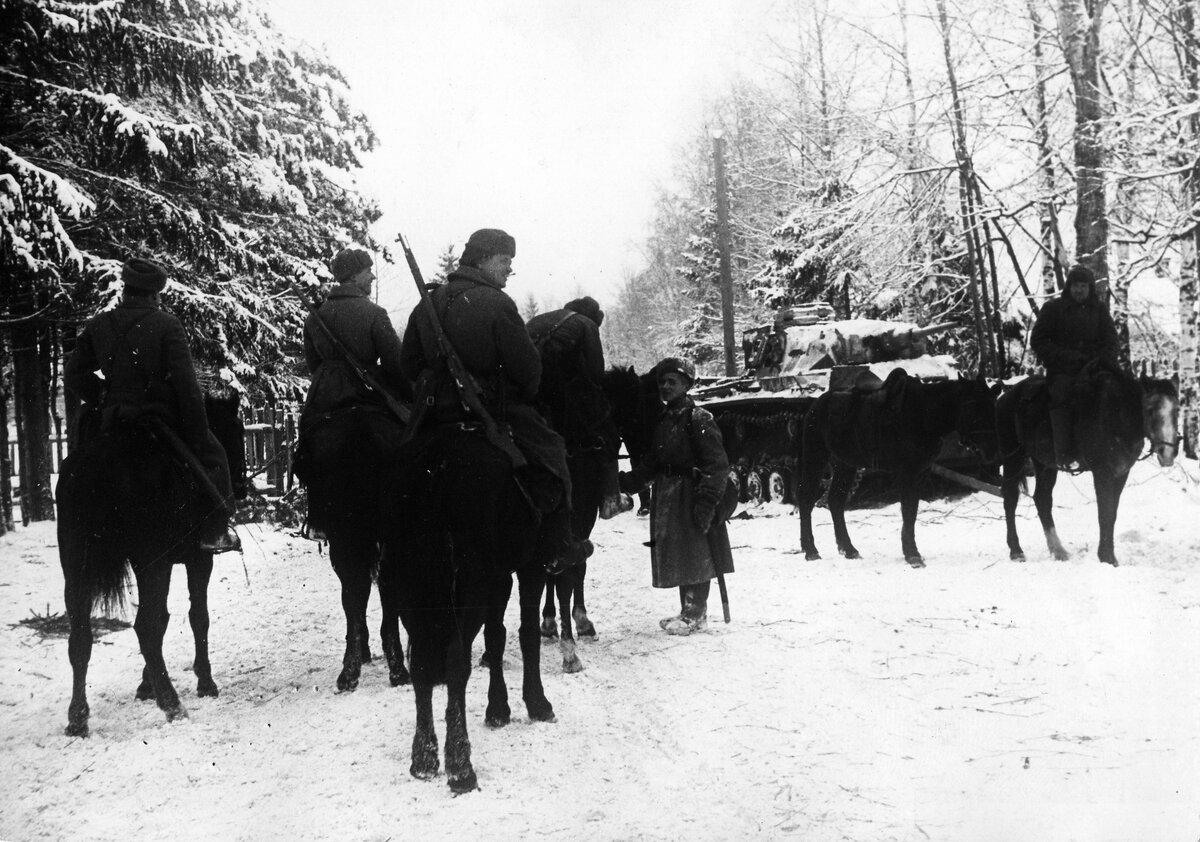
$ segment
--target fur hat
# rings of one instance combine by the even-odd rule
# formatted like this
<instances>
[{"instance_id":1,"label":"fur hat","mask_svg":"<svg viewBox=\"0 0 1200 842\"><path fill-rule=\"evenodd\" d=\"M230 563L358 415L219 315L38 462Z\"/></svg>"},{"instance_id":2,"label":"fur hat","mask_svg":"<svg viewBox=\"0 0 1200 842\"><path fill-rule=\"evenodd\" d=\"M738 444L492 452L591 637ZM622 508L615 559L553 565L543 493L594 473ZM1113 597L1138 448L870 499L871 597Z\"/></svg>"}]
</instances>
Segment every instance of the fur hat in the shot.
<instances>
[{"instance_id":1,"label":"fur hat","mask_svg":"<svg viewBox=\"0 0 1200 842\"><path fill-rule=\"evenodd\" d=\"M1068 288L1072 283L1085 282L1091 287L1095 285L1095 275L1088 267L1077 264L1070 268L1066 276L1065 285Z\"/></svg>"},{"instance_id":2,"label":"fur hat","mask_svg":"<svg viewBox=\"0 0 1200 842\"><path fill-rule=\"evenodd\" d=\"M350 282L356 274L372 267L374 261L364 249L351 247L341 250L331 261L330 268L336 283L340 284Z\"/></svg>"},{"instance_id":3,"label":"fur hat","mask_svg":"<svg viewBox=\"0 0 1200 842\"><path fill-rule=\"evenodd\" d=\"M568 302L564 305L564 309L570 310L586 317L592 321L599 327L602 323L604 315L597 301L589 296L585 296Z\"/></svg>"},{"instance_id":4,"label":"fur hat","mask_svg":"<svg viewBox=\"0 0 1200 842\"><path fill-rule=\"evenodd\" d=\"M504 231L499 229L481 229L474 232L468 240L459 262L467 266L477 267L491 256L498 254L505 254L511 257L515 257L515 239Z\"/></svg>"},{"instance_id":5,"label":"fur hat","mask_svg":"<svg viewBox=\"0 0 1200 842\"><path fill-rule=\"evenodd\" d=\"M125 287L155 293L162 291L167 283L167 272L159 263L140 258L131 258L123 264L121 276Z\"/></svg>"},{"instance_id":6,"label":"fur hat","mask_svg":"<svg viewBox=\"0 0 1200 842\"><path fill-rule=\"evenodd\" d=\"M691 362L684 359L673 357L669 357L660 361L654 368L656 378L660 378L667 373L676 373L687 379L690 383L694 383L696 378L695 367Z\"/></svg>"}]
</instances>

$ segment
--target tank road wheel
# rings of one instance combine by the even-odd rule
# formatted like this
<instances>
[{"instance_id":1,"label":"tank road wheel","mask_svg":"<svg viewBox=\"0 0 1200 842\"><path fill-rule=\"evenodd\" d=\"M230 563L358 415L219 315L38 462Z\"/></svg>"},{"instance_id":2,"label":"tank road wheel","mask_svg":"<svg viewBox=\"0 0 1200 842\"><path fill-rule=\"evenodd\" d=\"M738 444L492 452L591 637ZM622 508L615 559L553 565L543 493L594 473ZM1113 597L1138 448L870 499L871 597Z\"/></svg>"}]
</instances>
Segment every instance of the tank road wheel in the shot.
<instances>
[{"instance_id":1,"label":"tank road wheel","mask_svg":"<svg viewBox=\"0 0 1200 842\"><path fill-rule=\"evenodd\" d=\"M765 484L763 476L756 470L750 470L746 476L746 480L747 502L758 505L766 501L767 490Z\"/></svg>"},{"instance_id":2,"label":"tank road wheel","mask_svg":"<svg viewBox=\"0 0 1200 842\"><path fill-rule=\"evenodd\" d=\"M775 502L786 503L790 502L789 478L786 471L780 470L771 471L767 479L767 488L770 500Z\"/></svg>"}]
</instances>

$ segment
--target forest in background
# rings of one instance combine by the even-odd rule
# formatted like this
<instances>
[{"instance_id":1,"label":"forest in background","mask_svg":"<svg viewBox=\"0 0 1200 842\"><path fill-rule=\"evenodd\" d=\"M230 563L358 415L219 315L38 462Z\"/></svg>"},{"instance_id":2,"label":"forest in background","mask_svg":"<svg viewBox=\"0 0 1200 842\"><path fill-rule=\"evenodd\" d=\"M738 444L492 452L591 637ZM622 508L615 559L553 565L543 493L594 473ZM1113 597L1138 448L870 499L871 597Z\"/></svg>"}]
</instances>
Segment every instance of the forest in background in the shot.
<instances>
[{"instance_id":1,"label":"forest in background","mask_svg":"<svg viewBox=\"0 0 1200 842\"><path fill-rule=\"evenodd\" d=\"M1195 0L1018 0L874 4L871 18L858 18L823 0L790 0L756 56L756 70L716 95L664 183L643 249L644 268L627 278L603 325L609 361L645 368L666 354L687 354L704 373L719 374L723 355L713 137L724 142L736 331L771 321L774 309L820 299L844 315L960 324L937 343L966 369L999 377L1034 370L1024 345L1030 322L1072 262L1086 263L1102 279L1131 363L1179 373L1184 408L1185 452L1195 457L1197 430L1197 243L1200 238L1200 57ZM249 0L114 0L68 3L51 0L0 0L0 409L16 418L23 519L53 518L49 438L63 429L58 368L83 320L116 302L120 262L132 253L156 258L172 272L163 302L185 325L208 389L239 391L259 405L295 400L307 384L297 365L303 308L294 287L310 289L327 279L326 261L341 246L354 241L380 251L369 230L379 210L359 193L353 174L376 140L366 115L355 111L346 81L328 57L289 42ZM1138 288L1169 289L1173 324L1139 303ZM0 533L13 525L9 466L0 464ZM8 459L7 425L0 425L0 460Z\"/></svg>"}]
</instances>

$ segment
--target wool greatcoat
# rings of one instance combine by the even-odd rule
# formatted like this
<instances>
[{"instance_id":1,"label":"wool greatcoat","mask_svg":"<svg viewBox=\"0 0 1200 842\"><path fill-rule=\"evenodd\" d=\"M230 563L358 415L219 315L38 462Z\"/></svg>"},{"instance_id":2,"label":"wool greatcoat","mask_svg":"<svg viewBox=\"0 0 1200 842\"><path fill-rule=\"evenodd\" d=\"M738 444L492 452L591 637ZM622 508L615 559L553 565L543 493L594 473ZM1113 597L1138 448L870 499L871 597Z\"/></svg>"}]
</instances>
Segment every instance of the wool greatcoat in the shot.
<instances>
[{"instance_id":1,"label":"wool greatcoat","mask_svg":"<svg viewBox=\"0 0 1200 842\"><path fill-rule=\"evenodd\" d=\"M605 363L599 328L593 320L583 313L564 308L536 315L526 323L530 336L539 351L543 367L538 400L544 414L554 429L564 436L570 453L598 450L615 463L620 449L620 440L602 384Z\"/></svg>"},{"instance_id":2,"label":"wool greatcoat","mask_svg":"<svg viewBox=\"0 0 1200 842\"><path fill-rule=\"evenodd\" d=\"M1116 368L1119 348L1118 337L1108 308L1098 297L1092 281L1087 299L1078 303L1071 297L1069 283L1059 296L1044 304L1032 331L1031 346L1051 378L1060 375L1077 375L1086 363L1094 359L1099 359Z\"/></svg>"},{"instance_id":3,"label":"wool greatcoat","mask_svg":"<svg viewBox=\"0 0 1200 842\"><path fill-rule=\"evenodd\" d=\"M222 498L228 514L233 511L231 482L227 457L223 447L209 429L203 397L183 327L174 316L160 310L155 300L147 296L126 296L116 308L93 317L85 325L64 368L64 386L87 405L86 410L99 409L101 429L107 429L118 421L148 415L161 417L198 459Z\"/></svg>"},{"instance_id":4,"label":"wool greatcoat","mask_svg":"<svg viewBox=\"0 0 1200 842\"><path fill-rule=\"evenodd\" d=\"M567 501L572 492L563 438L546 424L535 404L542 371L541 359L511 298L477 268L462 265L429 293L444 333L467 371L480 387L483 404L498 422L509 425L514 442L530 462L547 470L561 481ZM432 421L464 420L468 417L441 352L425 304L419 303L410 315L401 346L401 366L403 374L415 382L424 375L429 395L433 398Z\"/></svg>"},{"instance_id":5,"label":"wool greatcoat","mask_svg":"<svg viewBox=\"0 0 1200 842\"><path fill-rule=\"evenodd\" d=\"M335 286L317 312L331 332L351 354L397 397L406 395L408 391L401 364L401 343L385 310L370 300L363 289L355 284L346 283ZM319 415L354 405L386 406L384 399L366 386L342 354L317 323L317 315L310 313L304 326L304 354L311 376L311 384L302 413L302 428Z\"/></svg>"},{"instance_id":6,"label":"wool greatcoat","mask_svg":"<svg viewBox=\"0 0 1200 842\"><path fill-rule=\"evenodd\" d=\"M735 571L726 524L714 521L706 533L696 525L696 514L711 516L728 482L729 466L720 431L711 413L686 396L664 408L654 432L651 450L639 466L623 477L622 490L635 491L649 483L653 484L650 512L652 583L658 589L709 582L718 573L725 574Z\"/></svg>"}]
</instances>

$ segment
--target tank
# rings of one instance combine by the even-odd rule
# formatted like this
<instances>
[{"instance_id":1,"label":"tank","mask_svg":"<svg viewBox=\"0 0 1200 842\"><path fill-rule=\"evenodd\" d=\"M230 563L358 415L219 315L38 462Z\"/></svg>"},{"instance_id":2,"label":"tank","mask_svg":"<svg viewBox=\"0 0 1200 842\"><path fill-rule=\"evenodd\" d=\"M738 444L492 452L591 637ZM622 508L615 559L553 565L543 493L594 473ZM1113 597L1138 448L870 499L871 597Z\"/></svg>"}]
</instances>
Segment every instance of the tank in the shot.
<instances>
[{"instance_id":1,"label":"tank","mask_svg":"<svg viewBox=\"0 0 1200 842\"><path fill-rule=\"evenodd\" d=\"M774 500L791 503L802 419L810 406L822 392L880 383L896 368L903 368L912 376L925 380L956 379L959 375L953 357L928 354L927 338L956 326L953 322L924 326L913 323L871 319L836 319L833 309L823 302L784 309L777 313L772 324L752 328L743 334L744 373L734 378L703 378L693 393L697 403L712 412L721 429L732 467L742 487L743 500Z\"/></svg>"}]
</instances>

